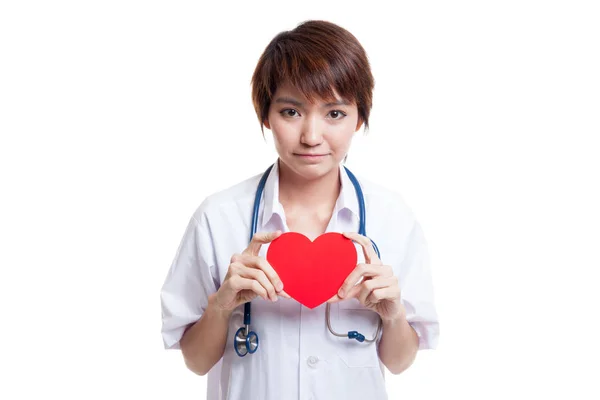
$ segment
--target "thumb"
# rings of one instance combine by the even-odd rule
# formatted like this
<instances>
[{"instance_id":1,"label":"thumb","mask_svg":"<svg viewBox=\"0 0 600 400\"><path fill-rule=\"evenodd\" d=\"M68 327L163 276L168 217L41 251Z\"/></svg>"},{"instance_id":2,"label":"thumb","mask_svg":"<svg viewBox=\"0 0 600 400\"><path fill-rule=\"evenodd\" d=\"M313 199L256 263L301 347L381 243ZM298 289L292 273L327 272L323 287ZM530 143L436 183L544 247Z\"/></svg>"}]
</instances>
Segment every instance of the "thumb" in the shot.
<instances>
[{"instance_id":1,"label":"thumb","mask_svg":"<svg viewBox=\"0 0 600 400\"><path fill-rule=\"evenodd\" d=\"M256 256L259 252L262 245L269 243L281 235L283 233L279 230L273 232L259 232L254 235L251 241L246 249L241 253L247 255L252 255Z\"/></svg>"},{"instance_id":2,"label":"thumb","mask_svg":"<svg viewBox=\"0 0 600 400\"><path fill-rule=\"evenodd\" d=\"M336 293L335 295L328 300L327 303L331 303L330 304L339 302L343 300L343 299L338 296Z\"/></svg>"}]
</instances>

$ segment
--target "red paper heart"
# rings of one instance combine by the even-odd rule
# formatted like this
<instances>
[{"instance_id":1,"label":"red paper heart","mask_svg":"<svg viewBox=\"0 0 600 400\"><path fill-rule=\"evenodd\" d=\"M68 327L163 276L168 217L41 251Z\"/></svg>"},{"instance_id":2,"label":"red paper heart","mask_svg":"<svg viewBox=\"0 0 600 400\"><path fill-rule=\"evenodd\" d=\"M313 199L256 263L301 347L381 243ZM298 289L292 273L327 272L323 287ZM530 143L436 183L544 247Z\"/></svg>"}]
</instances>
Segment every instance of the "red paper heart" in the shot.
<instances>
[{"instance_id":1,"label":"red paper heart","mask_svg":"<svg viewBox=\"0 0 600 400\"><path fill-rule=\"evenodd\" d=\"M357 263L357 253L352 240L345 237L339 233L332 232L321 235L312 242L305 236L296 232L289 232L281 235L269 245L266 256L267 260L277 273L284 284L284 291L297 301L309 308L314 308L328 300L335 295Z\"/></svg>"}]
</instances>

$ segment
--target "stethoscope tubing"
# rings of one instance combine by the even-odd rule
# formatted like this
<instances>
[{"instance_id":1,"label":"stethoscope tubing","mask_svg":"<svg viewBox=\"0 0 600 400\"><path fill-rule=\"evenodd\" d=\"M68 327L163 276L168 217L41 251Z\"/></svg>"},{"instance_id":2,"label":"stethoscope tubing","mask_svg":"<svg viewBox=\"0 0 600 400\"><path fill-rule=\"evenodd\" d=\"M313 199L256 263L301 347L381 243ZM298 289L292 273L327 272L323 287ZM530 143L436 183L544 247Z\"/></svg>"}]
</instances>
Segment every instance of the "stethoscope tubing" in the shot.
<instances>
[{"instance_id":1,"label":"stethoscope tubing","mask_svg":"<svg viewBox=\"0 0 600 400\"><path fill-rule=\"evenodd\" d=\"M250 330L251 320L251 302L244 303L244 326L239 328L234 336L234 348L237 354L242 357L249 353L254 353L258 348L259 341L256 333ZM274 164L267 168L259 182L255 196L253 210L249 241L251 241L255 234L257 229L260 201L265 185L267 179L274 165ZM345 170L355 189L359 205L359 234L366 236L366 218L364 196L357 178L352 174L348 168L344 166ZM326 318L328 330L335 336L340 337L346 337L350 339L354 339L360 342L366 342L370 343L376 341L380 335L382 327L381 318L379 321L377 331L371 339L367 339L364 335L356 331L351 331L346 334L336 333L331 326L330 315L330 304L326 304ZM374 241L370 239L375 251L380 259L380 253L378 248Z\"/></svg>"}]
</instances>

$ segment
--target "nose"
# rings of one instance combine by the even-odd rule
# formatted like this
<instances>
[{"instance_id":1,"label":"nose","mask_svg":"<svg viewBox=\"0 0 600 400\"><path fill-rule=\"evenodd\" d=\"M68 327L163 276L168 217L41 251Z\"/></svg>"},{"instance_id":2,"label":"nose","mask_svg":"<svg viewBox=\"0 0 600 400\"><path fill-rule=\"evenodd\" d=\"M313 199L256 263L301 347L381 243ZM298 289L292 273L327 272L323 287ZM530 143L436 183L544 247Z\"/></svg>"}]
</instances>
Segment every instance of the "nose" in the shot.
<instances>
[{"instance_id":1,"label":"nose","mask_svg":"<svg viewBox=\"0 0 600 400\"><path fill-rule=\"evenodd\" d=\"M306 118L302 128L301 142L306 145L312 147L317 146L323 142L323 136L321 132L321 127L318 122L317 118Z\"/></svg>"}]
</instances>

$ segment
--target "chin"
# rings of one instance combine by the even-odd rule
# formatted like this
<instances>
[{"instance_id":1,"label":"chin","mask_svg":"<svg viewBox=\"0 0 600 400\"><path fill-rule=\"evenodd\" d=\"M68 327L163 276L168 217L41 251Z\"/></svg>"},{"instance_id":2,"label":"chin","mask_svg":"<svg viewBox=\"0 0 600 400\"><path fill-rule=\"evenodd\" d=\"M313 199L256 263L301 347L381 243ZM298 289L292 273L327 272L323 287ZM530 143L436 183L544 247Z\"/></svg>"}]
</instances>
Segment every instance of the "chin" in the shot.
<instances>
[{"instance_id":1,"label":"chin","mask_svg":"<svg viewBox=\"0 0 600 400\"><path fill-rule=\"evenodd\" d=\"M312 180L320 178L339 169L339 163L336 163L332 160L328 160L325 162L304 162L296 160L285 160L283 162L286 168L291 170L295 173L299 175L308 180Z\"/></svg>"}]
</instances>

